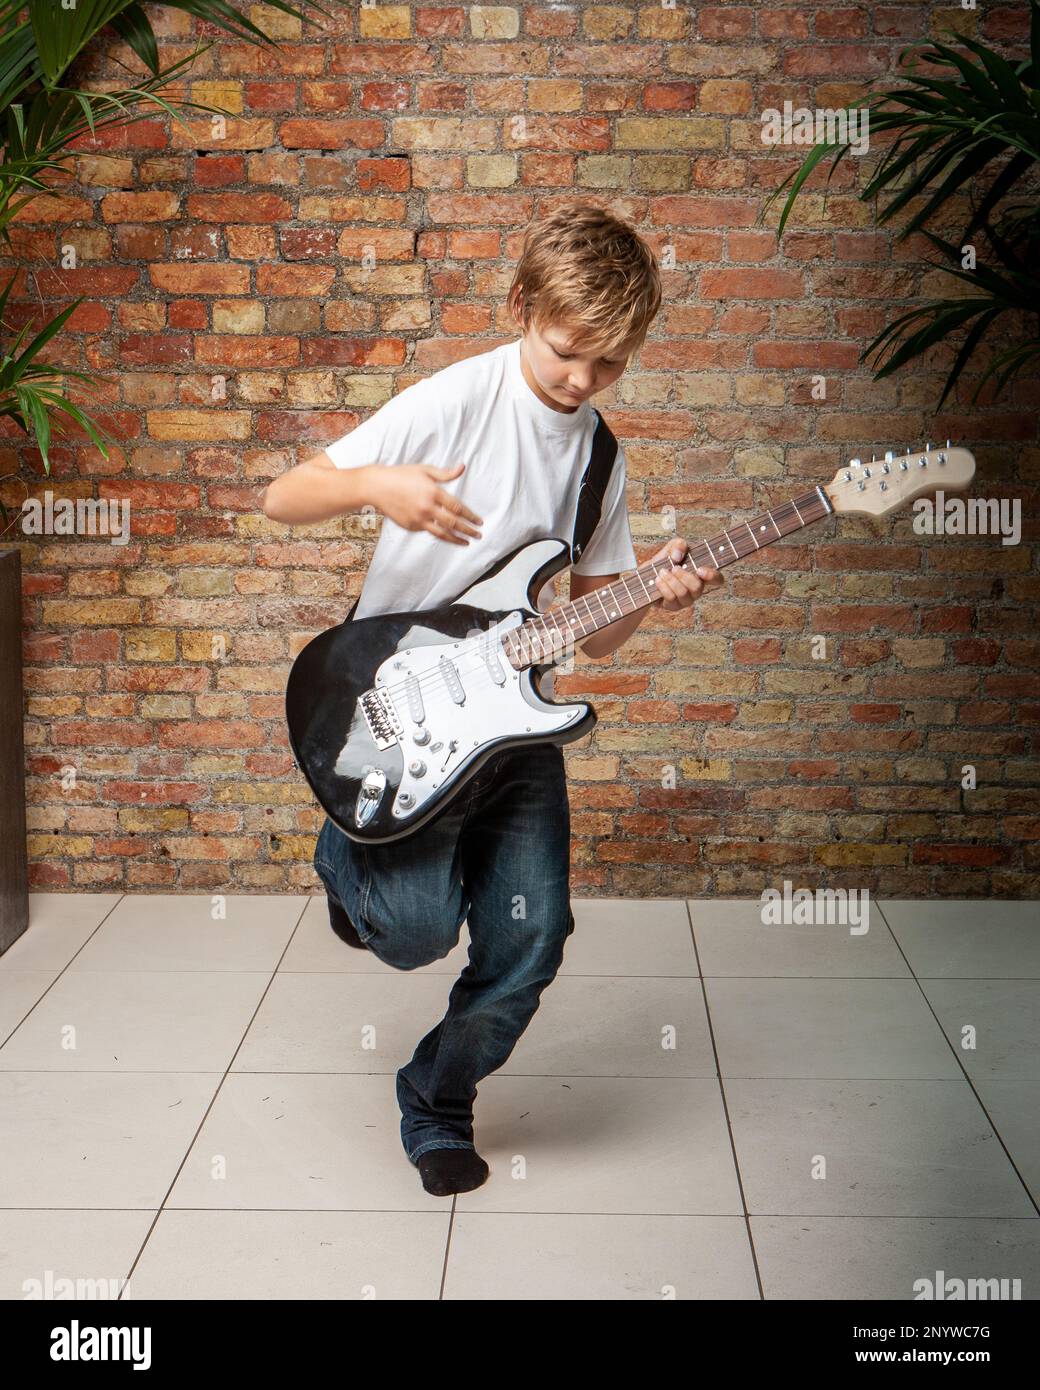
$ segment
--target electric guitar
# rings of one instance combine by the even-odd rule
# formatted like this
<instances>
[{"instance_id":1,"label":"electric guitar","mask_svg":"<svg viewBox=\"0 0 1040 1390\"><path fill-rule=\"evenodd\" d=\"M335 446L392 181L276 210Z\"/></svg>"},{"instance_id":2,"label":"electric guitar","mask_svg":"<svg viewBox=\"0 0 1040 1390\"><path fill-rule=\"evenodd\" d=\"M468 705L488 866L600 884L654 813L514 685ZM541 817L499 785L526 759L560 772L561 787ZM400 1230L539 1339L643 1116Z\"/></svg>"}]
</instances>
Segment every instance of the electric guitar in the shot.
<instances>
[{"instance_id":1,"label":"electric guitar","mask_svg":"<svg viewBox=\"0 0 1040 1390\"><path fill-rule=\"evenodd\" d=\"M885 515L938 488L954 491L967 487L976 470L972 453L946 445L864 463L854 458L825 486L821 484L763 514L690 546L681 563L667 558L649 562L585 596L538 614L537 597L543 585L571 562L569 543L555 536L526 544L501 558L451 604L416 612L397 612L343 622L314 638L295 658L286 687L286 716L293 755L326 813L349 838L363 844L402 840L438 816L497 750L540 742L569 743L591 731L597 716L589 703L548 700L540 694L540 677L577 643L618 619L663 598L655 583L658 574L676 566L722 568L834 513Z\"/></svg>"}]
</instances>

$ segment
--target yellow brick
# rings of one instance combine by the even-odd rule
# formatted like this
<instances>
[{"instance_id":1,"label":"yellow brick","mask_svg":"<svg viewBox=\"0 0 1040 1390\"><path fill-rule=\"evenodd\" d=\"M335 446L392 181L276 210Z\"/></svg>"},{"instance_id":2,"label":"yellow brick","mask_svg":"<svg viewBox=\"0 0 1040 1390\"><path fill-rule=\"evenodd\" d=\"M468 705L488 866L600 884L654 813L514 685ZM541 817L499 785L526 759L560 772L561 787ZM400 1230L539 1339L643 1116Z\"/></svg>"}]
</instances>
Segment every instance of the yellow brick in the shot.
<instances>
[{"instance_id":1,"label":"yellow brick","mask_svg":"<svg viewBox=\"0 0 1040 1390\"><path fill-rule=\"evenodd\" d=\"M223 636L226 640L227 649L230 650L231 640L227 635L213 630L184 631L181 635L181 655L183 660L206 663L218 662L222 659L214 652L219 650L218 642Z\"/></svg>"},{"instance_id":2,"label":"yellow brick","mask_svg":"<svg viewBox=\"0 0 1040 1390\"><path fill-rule=\"evenodd\" d=\"M91 838L65 835L31 835L27 835L27 851L30 859L41 857L85 857L93 853L94 843Z\"/></svg>"},{"instance_id":3,"label":"yellow brick","mask_svg":"<svg viewBox=\"0 0 1040 1390\"><path fill-rule=\"evenodd\" d=\"M942 638L934 639L896 639L893 643L893 656L906 667L919 668L941 666L945 658L945 644Z\"/></svg>"},{"instance_id":4,"label":"yellow brick","mask_svg":"<svg viewBox=\"0 0 1040 1390\"><path fill-rule=\"evenodd\" d=\"M425 150L462 150L486 148L494 144L497 137L497 122L481 119L467 119L459 117L403 117L393 120L391 138L393 143L405 149Z\"/></svg>"},{"instance_id":5,"label":"yellow brick","mask_svg":"<svg viewBox=\"0 0 1040 1390\"><path fill-rule=\"evenodd\" d=\"M700 759L682 758L679 765L682 778L689 781L726 781L732 778L732 764L729 760L717 759Z\"/></svg>"},{"instance_id":6,"label":"yellow brick","mask_svg":"<svg viewBox=\"0 0 1040 1390\"><path fill-rule=\"evenodd\" d=\"M219 785L213 788L212 797L214 803L221 805L283 805L306 804L311 794L294 783L257 782L250 780L246 782L235 782Z\"/></svg>"},{"instance_id":7,"label":"yellow brick","mask_svg":"<svg viewBox=\"0 0 1040 1390\"><path fill-rule=\"evenodd\" d=\"M261 302L245 300L215 300L213 307L213 332L218 333L233 333L254 334L263 332L265 319L264 306Z\"/></svg>"},{"instance_id":8,"label":"yellow brick","mask_svg":"<svg viewBox=\"0 0 1040 1390\"><path fill-rule=\"evenodd\" d=\"M145 808L129 807L119 811L119 823L124 830L147 833L166 830L184 829L189 823L189 811L185 808L167 807Z\"/></svg>"},{"instance_id":9,"label":"yellow brick","mask_svg":"<svg viewBox=\"0 0 1040 1390\"><path fill-rule=\"evenodd\" d=\"M77 177L78 183L85 187L110 186L120 188L128 188L133 186L133 163L131 159L102 155L79 156L76 161Z\"/></svg>"},{"instance_id":10,"label":"yellow brick","mask_svg":"<svg viewBox=\"0 0 1040 1390\"><path fill-rule=\"evenodd\" d=\"M371 7L363 5L358 9L359 35L364 38L400 39L411 36L411 7L406 5L388 5L381 4Z\"/></svg>"},{"instance_id":11,"label":"yellow brick","mask_svg":"<svg viewBox=\"0 0 1040 1390\"><path fill-rule=\"evenodd\" d=\"M528 108L533 111L576 111L581 109L583 94L580 82L548 79L532 79L528 85Z\"/></svg>"},{"instance_id":12,"label":"yellow brick","mask_svg":"<svg viewBox=\"0 0 1040 1390\"><path fill-rule=\"evenodd\" d=\"M297 861L313 858L315 843L314 837L295 835L285 836L280 834L277 838L277 845L272 844L270 854L271 859L276 862Z\"/></svg>"},{"instance_id":13,"label":"yellow brick","mask_svg":"<svg viewBox=\"0 0 1040 1390\"><path fill-rule=\"evenodd\" d=\"M342 383L344 404L359 408L377 407L389 400L393 393L393 381L391 377L373 374L347 377Z\"/></svg>"},{"instance_id":14,"label":"yellow brick","mask_svg":"<svg viewBox=\"0 0 1040 1390\"><path fill-rule=\"evenodd\" d=\"M142 718L185 719L192 717L191 699L187 696L163 695L149 695L142 699L140 711Z\"/></svg>"},{"instance_id":15,"label":"yellow brick","mask_svg":"<svg viewBox=\"0 0 1040 1390\"><path fill-rule=\"evenodd\" d=\"M646 5L639 10L638 21L638 38L679 39L688 33L687 6L676 4L673 8L667 9L662 5Z\"/></svg>"},{"instance_id":16,"label":"yellow brick","mask_svg":"<svg viewBox=\"0 0 1040 1390\"><path fill-rule=\"evenodd\" d=\"M629 117L618 119L615 144L616 148L649 149L710 149L723 147L725 140L725 122L708 117L667 118Z\"/></svg>"},{"instance_id":17,"label":"yellow brick","mask_svg":"<svg viewBox=\"0 0 1040 1390\"><path fill-rule=\"evenodd\" d=\"M182 596L197 597L226 596L234 593L234 574L229 570L203 570L181 569L178 574L178 591Z\"/></svg>"},{"instance_id":18,"label":"yellow brick","mask_svg":"<svg viewBox=\"0 0 1040 1390\"><path fill-rule=\"evenodd\" d=\"M690 162L688 157L678 156L655 155L650 157L637 157L634 162L634 183L640 190L651 191L685 191L688 182Z\"/></svg>"},{"instance_id":19,"label":"yellow brick","mask_svg":"<svg viewBox=\"0 0 1040 1390\"><path fill-rule=\"evenodd\" d=\"M111 599L83 601L45 601L43 605L43 619L45 624L54 624L74 628L78 626L98 626L131 624L139 621L141 616L141 604L135 599Z\"/></svg>"},{"instance_id":20,"label":"yellow brick","mask_svg":"<svg viewBox=\"0 0 1040 1390\"><path fill-rule=\"evenodd\" d=\"M338 393L336 375L330 371L309 371L289 374L287 379L289 403L296 405L332 405L338 403Z\"/></svg>"},{"instance_id":21,"label":"yellow brick","mask_svg":"<svg viewBox=\"0 0 1040 1390\"><path fill-rule=\"evenodd\" d=\"M738 376L735 382L736 401L741 405L783 405L785 398L785 388L782 380L777 377L761 375Z\"/></svg>"},{"instance_id":22,"label":"yellow brick","mask_svg":"<svg viewBox=\"0 0 1040 1390\"><path fill-rule=\"evenodd\" d=\"M696 376L683 379L677 398L683 404L698 405L725 404L731 401L733 393L731 378L727 375L718 375L700 374Z\"/></svg>"},{"instance_id":23,"label":"yellow brick","mask_svg":"<svg viewBox=\"0 0 1040 1390\"><path fill-rule=\"evenodd\" d=\"M299 39L302 35L302 21L267 5L252 5L249 10L249 19L268 36L275 39Z\"/></svg>"},{"instance_id":24,"label":"yellow brick","mask_svg":"<svg viewBox=\"0 0 1040 1390\"><path fill-rule=\"evenodd\" d=\"M191 99L205 105L218 108L223 112L239 114L243 108L243 95L241 83L226 81L210 80L194 82L191 87Z\"/></svg>"},{"instance_id":25,"label":"yellow brick","mask_svg":"<svg viewBox=\"0 0 1040 1390\"><path fill-rule=\"evenodd\" d=\"M491 155L472 155L467 157L467 182L471 187L507 187L517 182L517 156L498 154Z\"/></svg>"},{"instance_id":26,"label":"yellow brick","mask_svg":"<svg viewBox=\"0 0 1040 1390\"><path fill-rule=\"evenodd\" d=\"M627 36L632 28L633 11L627 8L602 6L589 8L583 15L583 31L587 37L600 40L618 40Z\"/></svg>"},{"instance_id":27,"label":"yellow brick","mask_svg":"<svg viewBox=\"0 0 1040 1390\"><path fill-rule=\"evenodd\" d=\"M501 6L478 6L470 8L470 22L472 35L479 39L511 39L518 37L520 19L519 10L511 7Z\"/></svg>"},{"instance_id":28,"label":"yellow brick","mask_svg":"<svg viewBox=\"0 0 1040 1390\"><path fill-rule=\"evenodd\" d=\"M385 312L381 321L383 330L400 330L419 329L427 327L432 323L432 310L429 300L417 298L398 302Z\"/></svg>"},{"instance_id":29,"label":"yellow brick","mask_svg":"<svg viewBox=\"0 0 1040 1390\"><path fill-rule=\"evenodd\" d=\"M249 411L211 411L173 410L146 413L147 427L152 439L183 440L245 440L251 438L251 416Z\"/></svg>"},{"instance_id":30,"label":"yellow brick","mask_svg":"<svg viewBox=\"0 0 1040 1390\"><path fill-rule=\"evenodd\" d=\"M176 633L170 630L136 628L125 636L125 652L128 660L146 662L174 661L176 657Z\"/></svg>"},{"instance_id":31,"label":"yellow brick","mask_svg":"<svg viewBox=\"0 0 1040 1390\"><path fill-rule=\"evenodd\" d=\"M584 188L612 188L629 190L631 161L627 156L591 155L579 160L576 181L578 185Z\"/></svg>"},{"instance_id":32,"label":"yellow brick","mask_svg":"<svg viewBox=\"0 0 1040 1390\"><path fill-rule=\"evenodd\" d=\"M278 400L284 398L286 387L284 374L279 372L248 372L238 375L237 382L239 395L242 400L260 404Z\"/></svg>"}]
</instances>

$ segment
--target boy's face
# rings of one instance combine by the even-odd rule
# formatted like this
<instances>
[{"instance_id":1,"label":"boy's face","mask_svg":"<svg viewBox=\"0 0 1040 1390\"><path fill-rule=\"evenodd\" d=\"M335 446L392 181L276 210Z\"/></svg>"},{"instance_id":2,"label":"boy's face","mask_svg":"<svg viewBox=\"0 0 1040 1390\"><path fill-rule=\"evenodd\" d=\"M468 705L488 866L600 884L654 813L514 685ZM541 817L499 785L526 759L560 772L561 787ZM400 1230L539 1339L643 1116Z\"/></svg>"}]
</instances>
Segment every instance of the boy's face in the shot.
<instances>
[{"instance_id":1,"label":"boy's face","mask_svg":"<svg viewBox=\"0 0 1040 1390\"><path fill-rule=\"evenodd\" d=\"M585 400L608 387L621 376L636 345L630 343L604 355L587 352L580 340L580 330L554 324L537 327L533 321L522 337L521 366L527 384L545 404L564 413L572 413Z\"/></svg>"}]
</instances>

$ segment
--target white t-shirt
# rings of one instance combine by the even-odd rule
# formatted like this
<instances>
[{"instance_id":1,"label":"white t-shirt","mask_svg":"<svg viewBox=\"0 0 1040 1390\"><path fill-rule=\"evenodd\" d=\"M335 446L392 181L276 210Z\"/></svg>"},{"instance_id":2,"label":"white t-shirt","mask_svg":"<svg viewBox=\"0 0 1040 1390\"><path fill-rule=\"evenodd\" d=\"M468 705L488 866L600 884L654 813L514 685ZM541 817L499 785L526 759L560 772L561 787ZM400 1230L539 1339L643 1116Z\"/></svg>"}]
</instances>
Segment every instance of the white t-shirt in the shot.
<instances>
[{"instance_id":1,"label":"white t-shirt","mask_svg":"<svg viewBox=\"0 0 1040 1390\"><path fill-rule=\"evenodd\" d=\"M572 542L581 479L588 463L598 416L586 400L573 412L557 411L542 402L523 378L520 361L520 338L453 364L403 390L347 435L325 447L337 468L423 463L438 467L466 464L460 476L439 484L482 518L480 539L470 536L468 547L442 540L425 530L408 531L386 516L354 616L358 619L387 612L421 610L450 603L504 556L527 542L554 536ZM625 493L626 463L620 444L597 527L573 571L606 576L636 568ZM541 612L555 601L551 581L536 597ZM551 694L551 679L542 689Z\"/></svg>"}]
</instances>

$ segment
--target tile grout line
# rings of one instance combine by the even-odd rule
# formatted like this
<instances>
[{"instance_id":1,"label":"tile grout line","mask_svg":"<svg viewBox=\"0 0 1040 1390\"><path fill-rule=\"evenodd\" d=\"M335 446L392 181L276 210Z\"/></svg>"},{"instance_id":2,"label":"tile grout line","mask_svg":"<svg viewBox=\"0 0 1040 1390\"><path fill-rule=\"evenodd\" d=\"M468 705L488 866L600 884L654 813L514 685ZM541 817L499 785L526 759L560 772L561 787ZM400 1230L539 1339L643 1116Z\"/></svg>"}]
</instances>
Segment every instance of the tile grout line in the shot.
<instances>
[{"instance_id":1,"label":"tile grout line","mask_svg":"<svg viewBox=\"0 0 1040 1390\"><path fill-rule=\"evenodd\" d=\"M310 904L308 897L275 965L271 971L270 978L244 1028L242 1035L202 1116L184 1151L182 1158L171 1180L128 1271L124 1287L120 1292L118 1301L122 1301L123 1293L140 1261L160 1216L215 1103L230 1073L234 1061L242 1047L250 1030L277 975L279 966L289 949Z\"/></svg>"},{"instance_id":2,"label":"tile grout line","mask_svg":"<svg viewBox=\"0 0 1040 1390\"><path fill-rule=\"evenodd\" d=\"M78 956L90 942L127 895L120 893L115 902L64 965L57 973L40 996L33 1003L25 1014L14 1026L0 1044L0 1050L6 1045L63 976Z\"/></svg>"},{"instance_id":3,"label":"tile grout line","mask_svg":"<svg viewBox=\"0 0 1040 1390\"><path fill-rule=\"evenodd\" d=\"M899 941L894 930L885 916L882 904L877 902L876 907L899 952L903 958L942 1037L946 1042L955 1061L999 1143L1029 1202L1038 1216L1040 1216L1040 1206L1018 1168L1000 1132L982 1099L950 1038L947 1034Z\"/></svg>"},{"instance_id":4,"label":"tile grout line","mask_svg":"<svg viewBox=\"0 0 1040 1390\"><path fill-rule=\"evenodd\" d=\"M760 1268L751 1228L744 1188L730 1117L729 1110L707 995L699 957L690 899L684 899L688 920L691 940L695 956L702 993L702 999L714 1058L719 1091L724 1110L725 1119L744 1218L744 1222L760 1301L764 1301L765 1297Z\"/></svg>"}]
</instances>

